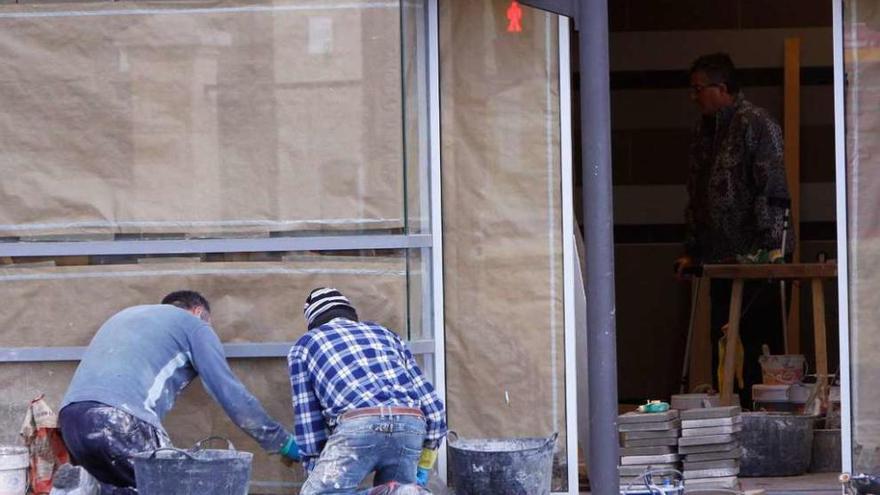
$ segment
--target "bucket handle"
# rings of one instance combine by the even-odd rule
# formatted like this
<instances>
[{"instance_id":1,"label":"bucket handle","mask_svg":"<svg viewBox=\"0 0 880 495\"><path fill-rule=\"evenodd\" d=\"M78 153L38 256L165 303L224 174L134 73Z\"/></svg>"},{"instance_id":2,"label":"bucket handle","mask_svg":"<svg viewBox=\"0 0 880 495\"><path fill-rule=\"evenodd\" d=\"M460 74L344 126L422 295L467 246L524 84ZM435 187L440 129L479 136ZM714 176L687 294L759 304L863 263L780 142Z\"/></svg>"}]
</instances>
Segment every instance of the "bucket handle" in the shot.
<instances>
[{"instance_id":1,"label":"bucket handle","mask_svg":"<svg viewBox=\"0 0 880 495\"><path fill-rule=\"evenodd\" d=\"M156 456L156 454L162 451L169 451L178 453L183 455L189 459L195 461L196 459L191 454L191 453L184 450L172 447L163 447L153 451L149 457L149 459L154 459Z\"/></svg>"},{"instance_id":2,"label":"bucket handle","mask_svg":"<svg viewBox=\"0 0 880 495\"><path fill-rule=\"evenodd\" d=\"M203 444L209 442L213 440L219 440L227 442L227 450L235 451L236 450L232 442L228 438L220 436L210 436L200 440L196 442L190 450L192 452L196 452L203 449Z\"/></svg>"},{"instance_id":3,"label":"bucket handle","mask_svg":"<svg viewBox=\"0 0 880 495\"><path fill-rule=\"evenodd\" d=\"M455 431L451 430L448 430L447 435L447 444L456 443L457 443L459 439L459 435Z\"/></svg>"},{"instance_id":4,"label":"bucket handle","mask_svg":"<svg viewBox=\"0 0 880 495\"><path fill-rule=\"evenodd\" d=\"M458 442L459 436L456 431L450 430L447 433L447 443L453 443ZM555 432L550 435L542 446L543 447L549 444L555 444L558 438L559 434L558 432Z\"/></svg>"}]
</instances>

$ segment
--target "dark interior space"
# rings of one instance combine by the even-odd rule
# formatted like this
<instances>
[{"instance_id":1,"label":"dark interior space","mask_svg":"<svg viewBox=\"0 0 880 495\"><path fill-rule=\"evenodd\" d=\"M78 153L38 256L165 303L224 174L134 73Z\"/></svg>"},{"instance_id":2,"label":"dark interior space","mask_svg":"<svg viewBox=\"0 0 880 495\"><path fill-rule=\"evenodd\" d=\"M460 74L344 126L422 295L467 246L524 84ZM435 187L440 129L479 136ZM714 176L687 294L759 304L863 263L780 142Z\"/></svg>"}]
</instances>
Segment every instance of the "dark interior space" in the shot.
<instances>
[{"instance_id":1,"label":"dark interior space","mask_svg":"<svg viewBox=\"0 0 880 495\"><path fill-rule=\"evenodd\" d=\"M705 53L728 52L737 66L746 99L768 110L782 127L784 107L784 42L792 37L800 39L800 213L798 238L801 262L814 261L821 252L833 259L836 255L832 24L831 4L825 0L615 0L609 1L612 133L619 399L626 404L664 398L678 392L690 310L691 285L675 281L671 264L683 251L688 149L697 112L689 98L687 69L695 58ZM580 131L577 54L578 32L571 31L575 192L575 211L581 216ZM836 284L828 282L825 286L829 367L833 373L838 367ZM808 284L800 284L800 350L813 368L812 311Z\"/></svg>"}]
</instances>

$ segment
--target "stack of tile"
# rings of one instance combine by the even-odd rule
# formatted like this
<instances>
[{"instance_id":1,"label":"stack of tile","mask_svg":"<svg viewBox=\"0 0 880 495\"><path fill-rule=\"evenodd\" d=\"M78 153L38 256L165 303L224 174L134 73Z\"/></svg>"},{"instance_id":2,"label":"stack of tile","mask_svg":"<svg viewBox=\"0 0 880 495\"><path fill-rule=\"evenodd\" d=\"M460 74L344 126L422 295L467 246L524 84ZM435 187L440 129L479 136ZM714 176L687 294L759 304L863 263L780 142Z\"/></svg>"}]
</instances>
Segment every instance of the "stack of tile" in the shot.
<instances>
[{"instance_id":1,"label":"stack of tile","mask_svg":"<svg viewBox=\"0 0 880 495\"><path fill-rule=\"evenodd\" d=\"M683 458L683 473L686 489L734 489L738 486L739 460L742 454L739 437L742 427L741 408L738 406L686 410L681 412L681 437L678 442L678 452Z\"/></svg>"},{"instance_id":2,"label":"stack of tile","mask_svg":"<svg viewBox=\"0 0 880 495\"><path fill-rule=\"evenodd\" d=\"M620 477L621 489L630 485L637 487L641 476L647 469L679 469L679 455L676 448L680 434L681 421L677 410L671 410L661 413L645 413L631 412L619 416L618 423L620 446Z\"/></svg>"}]
</instances>

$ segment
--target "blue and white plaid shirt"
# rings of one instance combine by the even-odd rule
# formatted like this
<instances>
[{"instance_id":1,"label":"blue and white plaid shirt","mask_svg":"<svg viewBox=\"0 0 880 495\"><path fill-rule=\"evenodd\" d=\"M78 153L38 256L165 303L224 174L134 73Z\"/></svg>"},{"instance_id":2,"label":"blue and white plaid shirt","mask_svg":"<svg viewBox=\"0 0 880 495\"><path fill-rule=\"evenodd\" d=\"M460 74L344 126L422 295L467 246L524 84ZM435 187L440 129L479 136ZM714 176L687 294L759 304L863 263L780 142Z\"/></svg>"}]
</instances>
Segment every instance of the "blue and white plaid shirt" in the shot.
<instances>
[{"instance_id":1,"label":"blue and white plaid shirt","mask_svg":"<svg viewBox=\"0 0 880 495\"><path fill-rule=\"evenodd\" d=\"M427 425L426 446L436 448L447 432L444 406L431 384L424 376L408 348L397 335L376 323L352 321L344 318L338 318L309 331L296 342L289 352L288 361L295 418L294 432L306 470L311 471L339 417L347 411L358 408L382 406L399 406L419 408L424 413Z\"/></svg>"}]
</instances>

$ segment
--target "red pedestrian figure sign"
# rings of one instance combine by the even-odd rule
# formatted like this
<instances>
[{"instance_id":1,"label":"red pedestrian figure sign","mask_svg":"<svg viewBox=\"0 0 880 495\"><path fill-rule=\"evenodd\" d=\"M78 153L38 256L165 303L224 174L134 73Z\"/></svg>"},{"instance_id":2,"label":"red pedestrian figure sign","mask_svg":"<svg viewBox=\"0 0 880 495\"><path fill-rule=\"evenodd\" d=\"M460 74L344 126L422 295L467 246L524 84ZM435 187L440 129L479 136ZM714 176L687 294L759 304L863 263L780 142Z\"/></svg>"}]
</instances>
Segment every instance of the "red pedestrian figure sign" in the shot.
<instances>
[{"instance_id":1,"label":"red pedestrian figure sign","mask_svg":"<svg viewBox=\"0 0 880 495\"><path fill-rule=\"evenodd\" d=\"M522 9L517 1L513 0L506 13L509 23L507 28L508 32L522 32L522 25L521 23L523 14Z\"/></svg>"}]
</instances>

